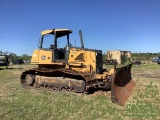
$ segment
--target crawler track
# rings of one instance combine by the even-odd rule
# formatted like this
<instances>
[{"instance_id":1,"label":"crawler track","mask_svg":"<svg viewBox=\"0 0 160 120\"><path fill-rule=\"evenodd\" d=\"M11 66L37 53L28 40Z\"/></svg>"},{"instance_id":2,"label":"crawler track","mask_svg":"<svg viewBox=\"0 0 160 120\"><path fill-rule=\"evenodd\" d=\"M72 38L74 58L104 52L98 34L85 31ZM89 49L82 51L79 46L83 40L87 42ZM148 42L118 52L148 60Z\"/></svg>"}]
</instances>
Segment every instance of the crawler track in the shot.
<instances>
[{"instance_id":1,"label":"crawler track","mask_svg":"<svg viewBox=\"0 0 160 120\"><path fill-rule=\"evenodd\" d=\"M94 76L88 73L84 73L71 70L67 69L56 69L38 68L33 68L35 69L26 70L26 71L22 73L21 78L21 83L23 87L28 88L34 88L38 89L45 88L52 90L57 90L61 91L62 90L73 91L77 93L80 93L87 92L91 89L89 88L93 88L96 83L95 79L94 81Z\"/></svg>"}]
</instances>

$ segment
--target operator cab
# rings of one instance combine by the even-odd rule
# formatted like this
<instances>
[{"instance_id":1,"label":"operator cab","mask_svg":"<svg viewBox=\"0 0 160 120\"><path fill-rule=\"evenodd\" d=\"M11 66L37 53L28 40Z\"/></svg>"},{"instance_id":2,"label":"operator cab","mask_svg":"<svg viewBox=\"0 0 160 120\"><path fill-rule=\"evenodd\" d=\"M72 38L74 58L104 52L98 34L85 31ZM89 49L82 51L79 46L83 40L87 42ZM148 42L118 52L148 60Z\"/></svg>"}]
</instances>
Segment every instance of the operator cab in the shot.
<instances>
[{"instance_id":1,"label":"operator cab","mask_svg":"<svg viewBox=\"0 0 160 120\"><path fill-rule=\"evenodd\" d=\"M39 47L39 49L41 49L49 51L53 51L53 61L55 62L62 61L60 62L64 61L64 62L66 61L68 56L67 52L69 45L70 47L69 38L69 34L73 32L72 31L68 29L54 29L52 30L45 30L41 32L41 37Z\"/></svg>"}]
</instances>

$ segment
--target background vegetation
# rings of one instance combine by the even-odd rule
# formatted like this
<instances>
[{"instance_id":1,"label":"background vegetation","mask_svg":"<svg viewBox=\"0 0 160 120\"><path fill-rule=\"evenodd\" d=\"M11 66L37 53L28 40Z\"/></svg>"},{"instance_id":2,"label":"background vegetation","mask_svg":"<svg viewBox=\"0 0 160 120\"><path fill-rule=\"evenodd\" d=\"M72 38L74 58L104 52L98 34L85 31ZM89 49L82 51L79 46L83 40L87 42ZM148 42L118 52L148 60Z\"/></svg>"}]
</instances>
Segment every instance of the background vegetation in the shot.
<instances>
[{"instance_id":1,"label":"background vegetation","mask_svg":"<svg viewBox=\"0 0 160 120\"><path fill-rule=\"evenodd\" d=\"M160 56L160 53L131 53L131 59L134 61L151 61L153 57L154 58ZM122 62L123 63L131 61L125 57L126 56L121 56ZM103 61L107 60L106 59L106 55L104 52L103 57Z\"/></svg>"},{"instance_id":2,"label":"background vegetation","mask_svg":"<svg viewBox=\"0 0 160 120\"><path fill-rule=\"evenodd\" d=\"M160 56L160 53L132 53L132 55L131 55L133 60L140 60L147 61L151 61L152 58Z\"/></svg>"},{"instance_id":3,"label":"background vegetation","mask_svg":"<svg viewBox=\"0 0 160 120\"><path fill-rule=\"evenodd\" d=\"M147 61L151 61L152 58L160 56L160 53L131 53L131 59L134 60ZM12 55L14 60L18 59L29 60L31 59L31 56L26 54L18 55L15 53L6 51L5 53L8 54ZM129 60L126 58L125 57L125 56L121 56L121 58L123 62L123 63L127 62L131 61ZM106 53L103 53L103 61L107 60L106 59Z\"/></svg>"},{"instance_id":4,"label":"background vegetation","mask_svg":"<svg viewBox=\"0 0 160 120\"><path fill-rule=\"evenodd\" d=\"M7 52L3 52L8 55L12 55L13 56L13 60L21 59L26 60L30 60L31 58L31 56L26 54L18 55L16 53L5 51ZM1 50L0 53L2 52Z\"/></svg>"}]
</instances>

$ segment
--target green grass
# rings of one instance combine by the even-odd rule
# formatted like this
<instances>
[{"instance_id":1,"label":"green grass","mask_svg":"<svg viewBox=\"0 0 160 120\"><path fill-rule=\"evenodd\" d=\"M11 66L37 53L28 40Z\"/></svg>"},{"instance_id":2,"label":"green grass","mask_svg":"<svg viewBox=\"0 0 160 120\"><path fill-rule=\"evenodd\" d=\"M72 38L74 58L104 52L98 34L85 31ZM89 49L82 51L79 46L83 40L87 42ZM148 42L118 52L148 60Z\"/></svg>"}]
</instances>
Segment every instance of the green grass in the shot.
<instances>
[{"instance_id":1,"label":"green grass","mask_svg":"<svg viewBox=\"0 0 160 120\"><path fill-rule=\"evenodd\" d=\"M133 96L132 102L127 105L126 107L126 111L125 114L134 119L146 119L150 118L151 119L155 119L157 117L158 119L158 116L160 109L159 101L160 99L158 95L159 93L157 87L158 86L152 85L152 82L143 89L139 90L136 94L136 95Z\"/></svg>"},{"instance_id":2,"label":"green grass","mask_svg":"<svg viewBox=\"0 0 160 120\"><path fill-rule=\"evenodd\" d=\"M4 69L6 68L0 70L0 116L1 120L15 120L20 119L25 120L23 119L33 120L31 119L43 120L48 119L46 120L62 119L75 120L79 119L86 120L95 120L93 119L104 120L109 119L116 120L122 120L126 119L127 120L132 119L130 120L141 119L139 120L146 119L152 119L156 120L160 119L160 114L159 116L160 108L160 94L159 96L160 88L160 84L159 82L160 78L148 77L140 75L138 74L141 73L146 74L150 73L153 77L155 72L160 74L160 67L155 64L149 64L145 65L138 66L133 66L132 71L133 75L132 76L137 85L134 92L128 101L126 107L121 107L116 105L111 102L110 97L110 92L104 92L100 91L90 95L84 94L78 94L66 92L55 92L44 90L25 89L21 87L20 81L20 77L21 73L25 70L36 66L27 65L13 66L9 66L10 69Z\"/></svg>"}]
</instances>

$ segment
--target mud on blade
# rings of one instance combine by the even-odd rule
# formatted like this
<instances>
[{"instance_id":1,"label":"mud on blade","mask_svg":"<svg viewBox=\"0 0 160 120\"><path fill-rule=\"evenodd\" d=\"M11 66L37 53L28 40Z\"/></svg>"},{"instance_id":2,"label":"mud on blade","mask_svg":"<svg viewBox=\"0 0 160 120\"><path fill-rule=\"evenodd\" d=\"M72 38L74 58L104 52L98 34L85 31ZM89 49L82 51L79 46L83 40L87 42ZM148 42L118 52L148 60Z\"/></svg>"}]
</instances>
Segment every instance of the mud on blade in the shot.
<instances>
[{"instance_id":1,"label":"mud on blade","mask_svg":"<svg viewBox=\"0 0 160 120\"><path fill-rule=\"evenodd\" d=\"M116 68L115 74L113 76L112 74L111 93L111 98L113 102L118 104L124 106L126 101L127 101L128 98L131 94L135 87L136 86L134 81L132 79L131 74L131 70L132 64L130 64L121 68Z\"/></svg>"}]
</instances>

